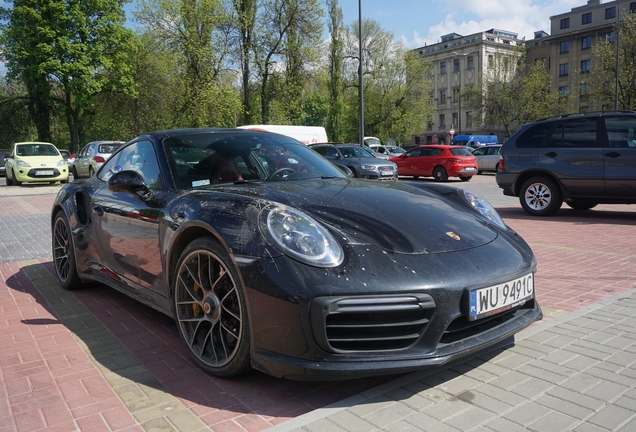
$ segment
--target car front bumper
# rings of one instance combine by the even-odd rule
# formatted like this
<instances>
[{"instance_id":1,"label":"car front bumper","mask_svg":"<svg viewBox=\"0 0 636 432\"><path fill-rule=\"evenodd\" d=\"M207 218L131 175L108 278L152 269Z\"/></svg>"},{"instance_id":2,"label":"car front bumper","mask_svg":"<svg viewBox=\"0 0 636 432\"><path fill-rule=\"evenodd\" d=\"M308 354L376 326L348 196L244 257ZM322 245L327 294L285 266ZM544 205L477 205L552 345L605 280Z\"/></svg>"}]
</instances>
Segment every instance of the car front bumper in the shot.
<instances>
[{"instance_id":1,"label":"car front bumper","mask_svg":"<svg viewBox=\"0 0 636 432\"><path fill-rule=\"evenodd\" d=\"M66 181L69 175L69 171L67 165L59 167L48 167L36 168L30 167L28 168L16 167L13 172L13 179L23 183L36 182L47 182Z\"/></svg>"},{"instance_id":2,"label":"car front bumper","mask_svg":"<svg viewBox=\"0 0 636 432\"><path fill-rule=\"evenodd\" d=\"M354 261L338 269L318 269L308 267L283 256L267 259L255 259L240 269L245 282L252 338L252 367L274 376L300 380L339 379L407 372L449 363L502 343L510 343L515 334L543 316L535 297L513 308L486 318L471 321L467 318L468 300L471 290L518 277L534 270L532 254L527 246L513 246L500 235L492 244L467 250L442 254L402 255L387 263L385 253L378 248L363 246L356 252ZM386 314L382 308L400 310L395 316L394 327L413 326L403 332L413 339L406 342L399 331L386 335L383 328ZM351 339L349 333L341 340L337 330L333 331L334 320L350 329L361 329ZM486 270L482 265L473 267L464 263L482 263L484 255L494 255L488 262L495 263ZM374 337L376 330L382 342L369 346L366 342ZM384 262L383 266L374 266L372 262ZM452 268L458 270L450 273L442 268ZM369 310L354 309L371 305ZM409 316L416 309L419 315ZM410 268L418 272L403 271Z\"/></svg>"}]
</instances>

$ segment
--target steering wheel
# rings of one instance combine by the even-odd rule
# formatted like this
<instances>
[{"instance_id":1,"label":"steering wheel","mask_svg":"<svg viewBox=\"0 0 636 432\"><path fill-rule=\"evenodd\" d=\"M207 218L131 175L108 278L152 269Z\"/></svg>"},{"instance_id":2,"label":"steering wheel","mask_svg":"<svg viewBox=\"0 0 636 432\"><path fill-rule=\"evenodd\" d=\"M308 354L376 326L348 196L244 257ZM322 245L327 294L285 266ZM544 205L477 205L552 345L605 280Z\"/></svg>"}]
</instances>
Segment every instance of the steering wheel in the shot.
<instances>
[{"instance_id":1,"label":"steering wheel","mask_svg":"<svg viewBox=\"0 0 636 432\"><path fill-rule=\"evenodd\" d=\"M266 181L273 179L274 177L281 176L282 178L282 174L289 171L289 172L293 173L297 172L295 170L289 167L282 167L273 172L272 174L267 177Z\"/></svg>"}]
</instances>

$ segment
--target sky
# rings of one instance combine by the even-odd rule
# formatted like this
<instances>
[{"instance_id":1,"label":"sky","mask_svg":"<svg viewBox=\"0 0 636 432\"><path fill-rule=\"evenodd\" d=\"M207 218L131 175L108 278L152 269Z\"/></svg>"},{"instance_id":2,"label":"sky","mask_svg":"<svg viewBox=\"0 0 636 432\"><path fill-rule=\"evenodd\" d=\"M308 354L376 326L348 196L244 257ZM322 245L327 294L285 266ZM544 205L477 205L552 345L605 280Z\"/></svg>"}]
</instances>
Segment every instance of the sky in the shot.
<instances>
[{"instance_id":1,"label":"sky","mask_svg":"<svg viewBox=\"0 0 636 432\"><path fill-rule=\"evenodd\" d=\"M533 39L535 31L542 30L550 34L550 17L568 12L573 8L587 4L587 0L430 0L426 1L406 0L360 0L363 20L372 19L380 23L382 28L391 32L409 48L416 48L440 42L442 34L457 33L463 36L484 31L493 28L517 33L519 38ZM358 20L358 0L339 0L339 6L343 9L344 23L349 24ZM602 4L610 0L601 0Z\"/></svg>"}]
</instances>

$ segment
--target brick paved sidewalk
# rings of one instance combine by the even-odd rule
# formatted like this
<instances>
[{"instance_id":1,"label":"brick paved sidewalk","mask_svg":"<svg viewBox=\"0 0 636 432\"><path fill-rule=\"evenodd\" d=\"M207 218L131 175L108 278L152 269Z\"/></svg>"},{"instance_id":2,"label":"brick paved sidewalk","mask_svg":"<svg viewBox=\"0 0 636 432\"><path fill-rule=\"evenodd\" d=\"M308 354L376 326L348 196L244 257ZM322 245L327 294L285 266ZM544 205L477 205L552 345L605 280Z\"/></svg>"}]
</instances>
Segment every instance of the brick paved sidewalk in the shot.
<instances>
[{"instance_id":1,"label":"brick paved sidewalk","mask_svg":"<svg viewBox=\"0 0 636 432\"><path fill-rule=\"evenodd\" d=\"M101 285L75 292L63 291L51 275L49 211L54 195L0 197L0 249L6 242L10 247L0 253L0 431L69 430L167 430L261 431L273 426L273 431L301 427L305 430L365 430L377 417L377 430L417 430L420 425L436 424L435 430L456 430L461 418L473 418L478 430L565 430L598 431L627 427L634 418L624 416L625 402L636 400L633 385L617 399L594 396L614 382L595 371L605 365L628 386L634 365L625 360L618 373L617 358L634 356L633 339L627 331L618 337L616 332L633 327L634 316L610 330L599 326L597 306L612 307L606 299L616 300L636 286L636 213L624 212L625 206L600 206L592 212L561 211L556 217L545 219L530 218L517 207L499 209L506 222L529 242L538 258L537 294L547 318L527 331L534 331L511 349L496 354L484 355L429 376L432 370L391 381L391 377L321 384L277 380L256 372L238 380L219 380L202 373L186 354L171 320ZM600 365L581 365L576 374L594 370L588 387L566 388L568 375L545 388L545 365L555 368L557 376L576 364L572 356L587 357L577 349L627 340L622 352L607 353ZM586 406L584 421L559 422L568 413L540 401L562 400L577 406L591 401L575 402L573 392L604 401L608 411ZM610 429L591 420L602 418L611 410L616 427ZM593 314L591 320L565 322L588 310ZM481 401L500 402L512 406L496 410ZM523 379L512 382L495 381L498 375ZM565 324L569 336L549 330ZM525 404L540 422L526 418ZM353 421L341 425L330 413ZM515 398L525 391L532 392L525 402ZM16 253L21 250L36 260L25 260ZM421 404L414 414L409 399ZM616 317L632 307L617 308ZM501 400L502 391L512 399ZM448 408L455 414L441 414ZM520 418L508 414L519 412Z\"/></svg>"}]
</instances>

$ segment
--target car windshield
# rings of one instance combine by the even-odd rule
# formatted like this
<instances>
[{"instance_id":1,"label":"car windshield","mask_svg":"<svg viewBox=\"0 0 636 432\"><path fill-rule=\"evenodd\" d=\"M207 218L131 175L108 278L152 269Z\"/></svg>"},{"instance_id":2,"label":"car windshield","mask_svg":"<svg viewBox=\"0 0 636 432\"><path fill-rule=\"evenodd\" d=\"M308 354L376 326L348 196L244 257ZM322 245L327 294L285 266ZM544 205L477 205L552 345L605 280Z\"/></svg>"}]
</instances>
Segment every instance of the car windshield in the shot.
<instances>
[{"instance_id":1,"label":"car windshield","mask_svg":"<svg viewBox=\"0 0 636 432\"><path fill-rule=\"evenodd\" d=\"M450 150L453 155L458 156L468 156L472 155L470 151L468 151L465 147L462 147L458 148L451 148Z\"/></svg>"},{"instance_id":2,"label":"car windshield","mask_svg":"<svg viewBox=\"0 0 636 432\"><path fill-rule=\"evenodd\" d=\"M98 148L98 153L101 154L111 154L121 147L122 143L111 143L107 144L100 144Z\"/></svg>"},{"instance_id":3,"label":"car windshield","mask_svg":"<svg viewBox=\"0 0 636 432\"><path fill-rule=\"evenodd\" d=\"M20 144L16 146L16 152L18 156L58 156L60 155L56 147L51 144L33 143L27 144Z\"/></svg>"},{"instance_id":4,"label":"car windshield","mask_svg":"<svg viewBox=\"0 0 636 432\"><path fill-rule=\"evenodd\" d=\"M345 158L374 158L374 155L368 150L362 147L358 146L338 146L338 148Z\"/></svg>"},{"instance_id":5,"label":"car windshield","mask_svg":"<svg viewBox=\"0 0 636 432\"><path fill-rule=\"evenodd\" d=\"M174 181L178 188L185 189L223 183L300 180L304 179L330 177L347 178L339 169L303 144L291 138L276 134L219 132L202 132L175 136L164 139L163 143L173 175Z\"/></svg>"}]
</instances>

